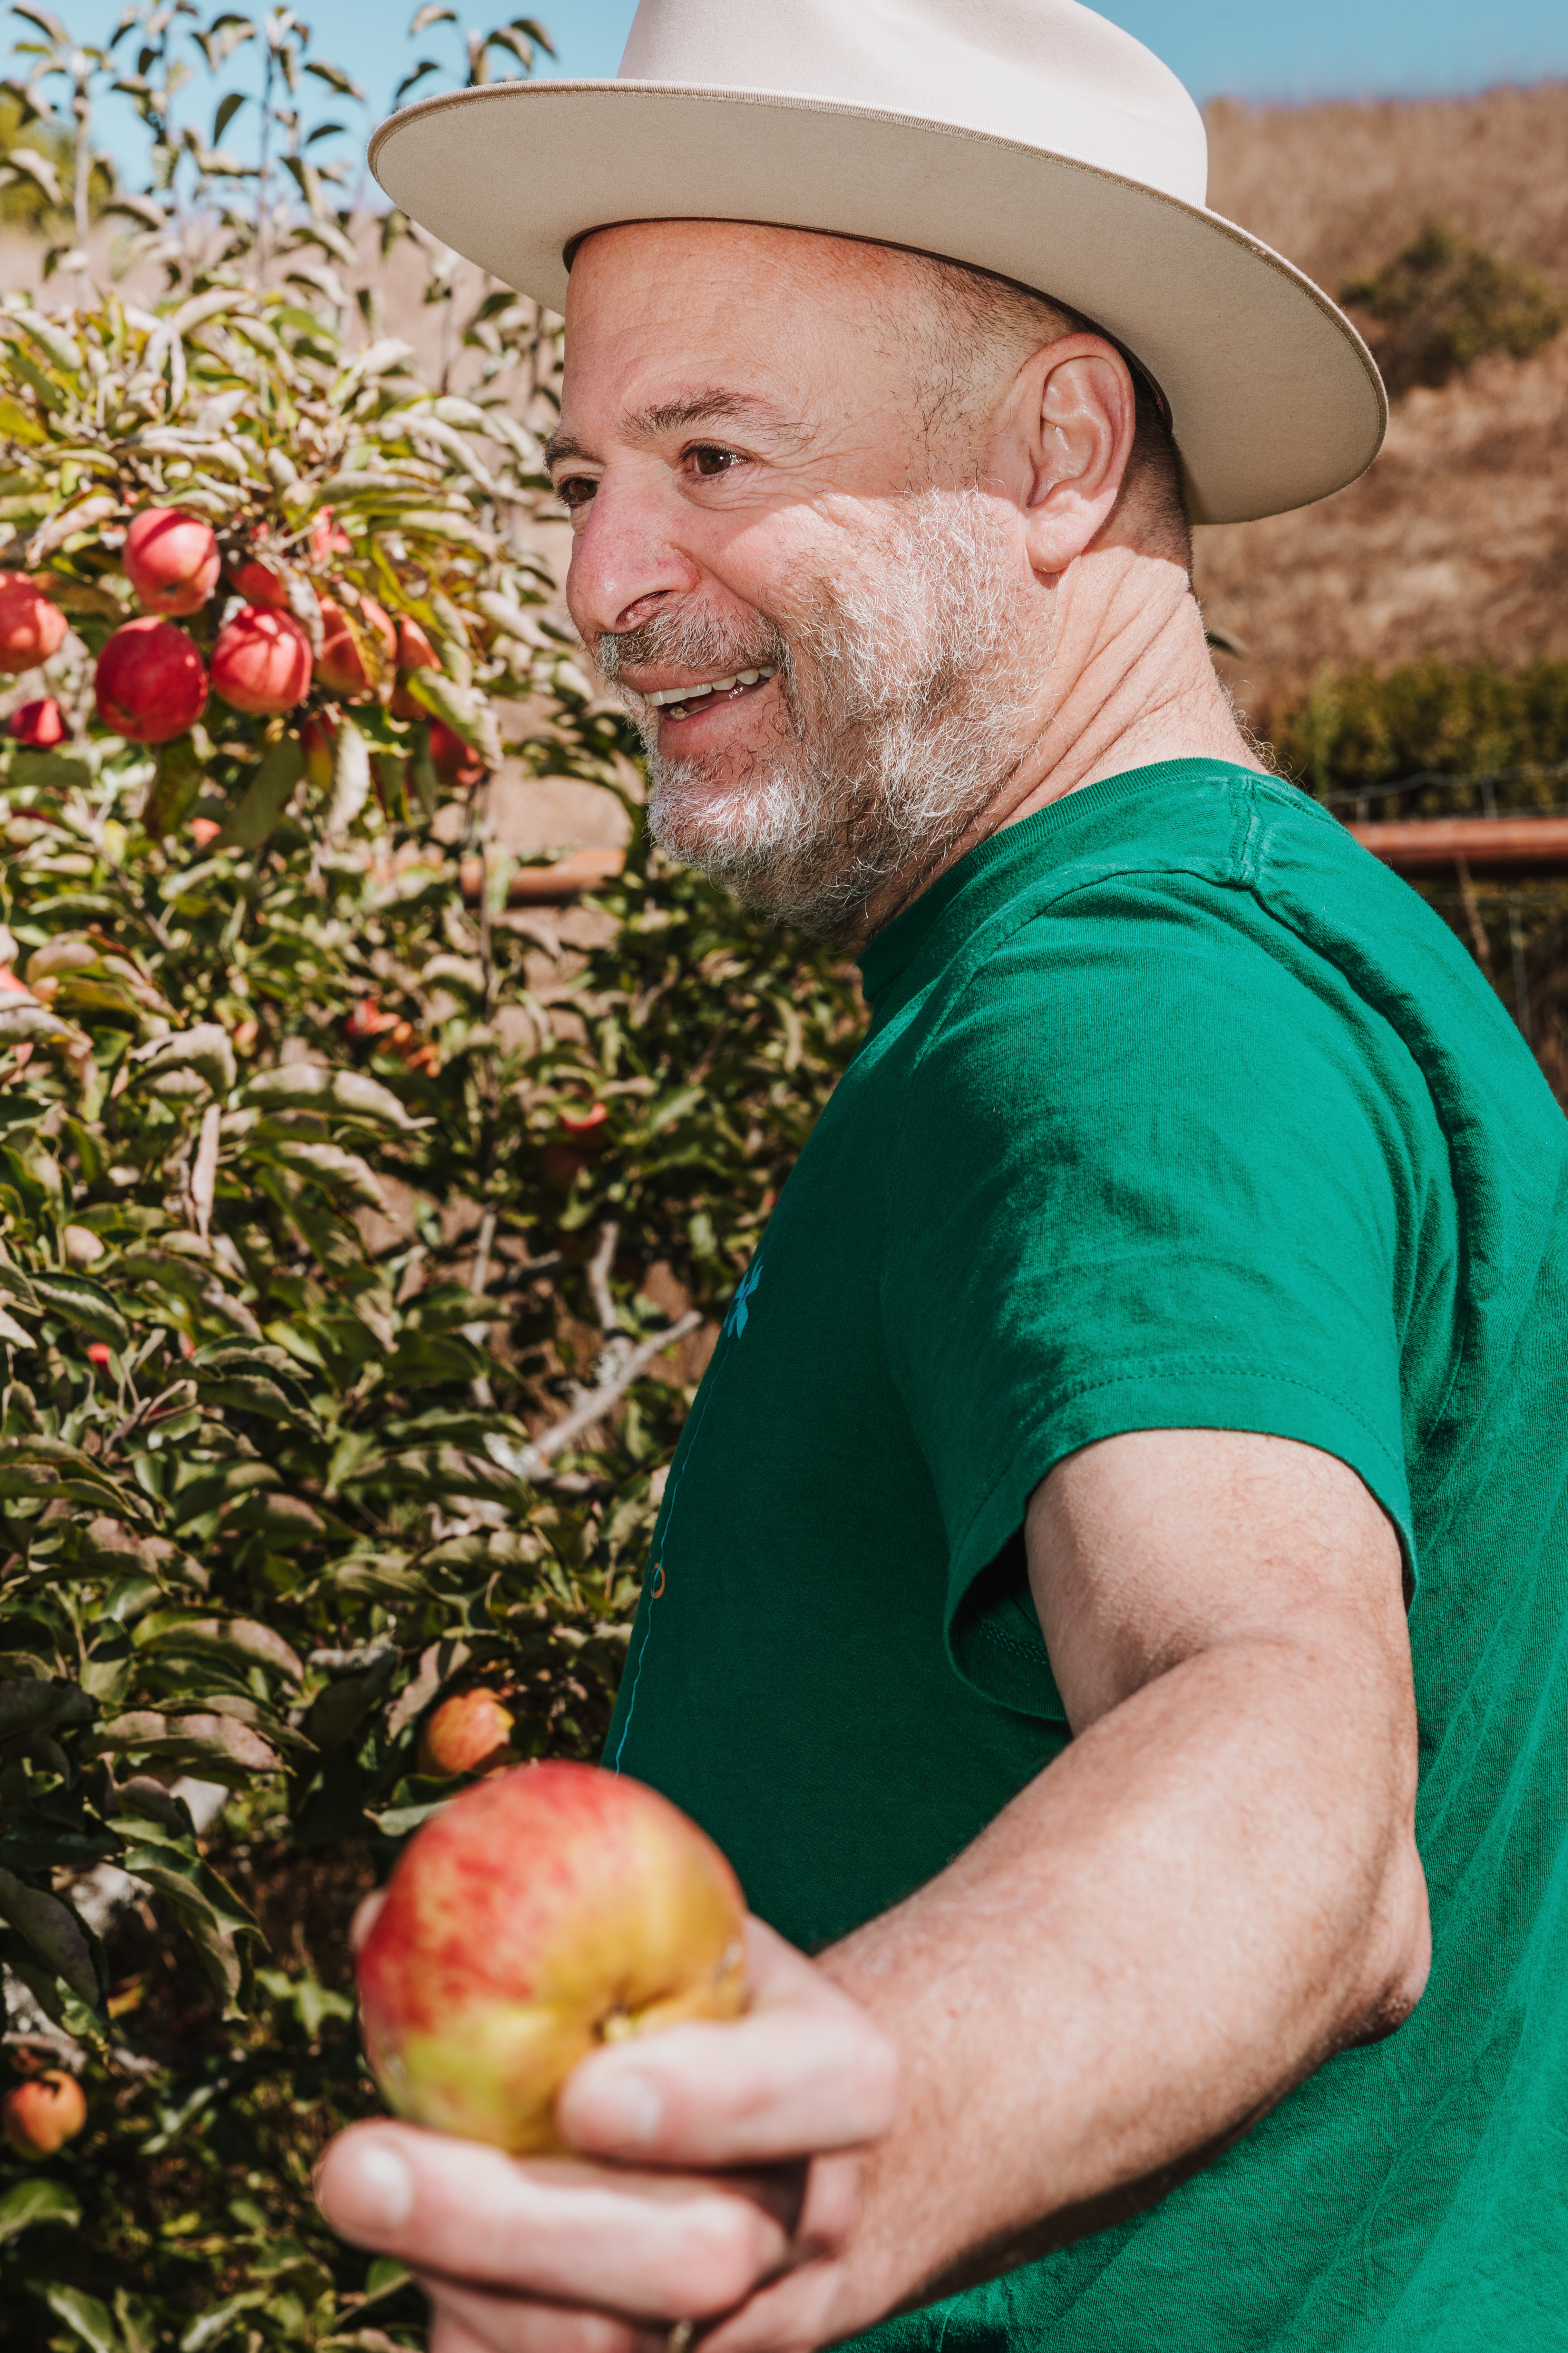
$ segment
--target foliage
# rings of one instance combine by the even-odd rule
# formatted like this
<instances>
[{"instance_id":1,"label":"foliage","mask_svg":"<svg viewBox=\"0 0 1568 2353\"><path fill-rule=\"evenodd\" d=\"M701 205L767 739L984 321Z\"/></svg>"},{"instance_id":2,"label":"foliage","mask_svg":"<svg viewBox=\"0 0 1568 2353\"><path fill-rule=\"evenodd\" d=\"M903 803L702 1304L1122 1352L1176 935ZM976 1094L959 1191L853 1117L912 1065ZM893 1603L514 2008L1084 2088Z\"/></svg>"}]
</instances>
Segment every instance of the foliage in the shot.
<instances>
[{"instance_id":1,"label":"foliage","mask_svg":"<svg viewBox=\"0 0 1568 2353\"><path fill-rule=\"evenodd\" d=\"M162 222L170 296L152 311L110 293L46 318L17 296L0 302L0 564L26 573L71 618L66 644L13 700L57 699L66 740L0 753L0 1939L15 2066L73 2046L90 2099L87 2133L41 2167L0 2162L0 2308L18 2352L416 2341L418 2302L395 2274L334 2245L312 2215L308 2168L322 2137L367 2101L344 1984L348 1913L446 1785L417 1771L418 1725L444 1689L477 1677L510 1691L524 1750L595 1754L612 1700L659 1481L689 1397L689 1364L659 1343L722 1303L856 1036L857 1002L830 956L763 928L635 840L576 954L552 956L536 923L507 913L510 869L491 846L488 781L458 790L437 776L436 723L462 740L481 779L509 753L525 775L577 776L637 802L634 737L576 670L527 535L543 496L533 426L549 413L554 339L529 305L489 289L451 341L468 354L465 394L432 387L289 242L315 220L306 203L273 230L268 285L254 225ZM325 596L345 612L369 684L353 702L315 690L287 718L249 719L213 700L191 733L153 751L122 741L94 713L93 657L135 606L120 558L131 515L166 503L211 522L228 568L264 559L319 651ZM374 607L419 625L441 667L394 670ZM226 578L183 627L205 656L234 598Z\"/></svg>"},{"instance_id":2,"label":"foliage","mask_svg":"<svg viewBox=\"0 0 1568 2353\"><path fill-rule=\"evenodd\" d=\"M1436 659L1389 670L1321 674L1303 701L1262 713L1259 727L1281 769L1326 800L1356 804L1362 814L1375 816L1456 814L1487 807L1489 788L1495 806L1523 809L1552 807L1565 799L1564 771L1568 766L1568 663L1541 660L1508 671L1489 661L1456 666ZM1426 779L1396 797L1379 795L1411 779Z\"/></svg>"},{"instance_id":3,"label":"foliage","mask_svg":"<svg viewBox=\"0 0 1568 2353\"><path fill-rule=\"evenodd\" d=\"M1342 287L1340 301L1368 314L1372 343L1391 393L1396 396L1418 385L1440 386L1479 357L1500 350L1525 359L1552 341L1568 317L1568 303L1556 287L1529 265L1510 260L1464 238L1442 222L1428 222L1410 246L1374 275Z\"/></svg>"}]
</instances>

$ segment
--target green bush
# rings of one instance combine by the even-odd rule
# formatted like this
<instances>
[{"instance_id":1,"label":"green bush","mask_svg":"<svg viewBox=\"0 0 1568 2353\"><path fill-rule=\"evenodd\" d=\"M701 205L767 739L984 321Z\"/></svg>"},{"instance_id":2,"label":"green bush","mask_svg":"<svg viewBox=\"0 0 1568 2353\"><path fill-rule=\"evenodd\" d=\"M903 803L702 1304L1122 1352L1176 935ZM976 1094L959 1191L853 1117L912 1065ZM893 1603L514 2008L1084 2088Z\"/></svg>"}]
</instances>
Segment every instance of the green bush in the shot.
<instances>
[{"instance_id":1,"label":"green bush","mask_svg":"<svg viewBox=\"0 0 1568 2353\"><path fill-rule=\"evenodd\" d=\"M1363 803L1373 816L1457 814L1492 806L1521 809L1551 807L1568 798L1568 662L1541 660L1508 671L1489 661L1457 666L1435 659L1387 671L1321 672L1301 701L1277 705L1258 715L1257 724L1281 769L1321 797ZM1425 775L1445 780L1382 800L1379 791Z\"/></svg>"},{"instance_id":2,"label":"green bush","mask_svg":"<svg viewBox=\"0 0 1568 2353\"><path fill-rule=\"evenodd\" d=\"M1568 304L1559 289L1534 269L1466 240L1442 222L1428 222L1412 244L1374 275L1342 286L1340 301L1367 314L1370 339L1391 394L1396 396L1418 385L1439 386L1480 357L1498 350L1526 359L1552 341L1568 317Z\"/></svg>"}]
</instances>

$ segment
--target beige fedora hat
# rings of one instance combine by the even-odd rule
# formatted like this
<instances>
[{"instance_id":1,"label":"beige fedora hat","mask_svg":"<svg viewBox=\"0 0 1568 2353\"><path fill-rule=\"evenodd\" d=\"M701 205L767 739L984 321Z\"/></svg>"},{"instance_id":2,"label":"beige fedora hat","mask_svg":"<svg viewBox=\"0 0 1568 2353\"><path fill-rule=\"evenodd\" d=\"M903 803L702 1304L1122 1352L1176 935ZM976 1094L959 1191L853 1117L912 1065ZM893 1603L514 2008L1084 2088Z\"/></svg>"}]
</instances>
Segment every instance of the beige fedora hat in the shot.
<instances>
[{"instance_id":1,"label":"beige fedora hat","mask_svg":"<svg viewBox=\"0 0 1568 2353\"><path fill-rule=\"evenodd\" d=\"M1206 209L1207 142L1199 111L1178 79L1145 47L1074 0L642 0L615 81L504 81L415 103L382 125L370 148L373 169L390 198L451 248L554 311L564 309L571 248L593 228L645 218L731 219L801 227L919 248L1025 283L1094 321L1134 354L1167 396L1195 520L1224 522L1277 512L1322 498L1357 477L1377 454L1388 404L1374 363L1349 322L1302 273L1252 236Z\"/></svg>"}]
</instances>

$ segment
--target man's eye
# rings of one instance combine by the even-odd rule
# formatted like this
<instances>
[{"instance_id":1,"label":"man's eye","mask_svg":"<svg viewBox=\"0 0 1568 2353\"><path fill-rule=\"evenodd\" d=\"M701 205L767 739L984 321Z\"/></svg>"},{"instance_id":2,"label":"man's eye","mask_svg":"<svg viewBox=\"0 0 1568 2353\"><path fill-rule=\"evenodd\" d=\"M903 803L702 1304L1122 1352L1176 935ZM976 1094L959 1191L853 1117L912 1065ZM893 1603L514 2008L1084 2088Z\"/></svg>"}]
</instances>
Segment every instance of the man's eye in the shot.
<instances>
[{"instance_id":1,"label":"man's eye","mask_svg":"<svg viewBox=\"0 0 1568 2353\"><path fill-rule=\"evenodd\" d=\"M739 462L738 453L718 447L706 445L696 448L689 453L699 475L711 477L728 471Z\"/></svg>"},{"instance_id":2,"label":"man's eye","mask_svg":"<svg viewBox=\"0 0 1568 2353\"><path fill-rule=\"evenodd\" d=\"M584 506L592 501L595 494L597 486L596 479L589 477L568 477L556 483L556 495L569 510L575 510Z\"/></svg>"}]
</instances>

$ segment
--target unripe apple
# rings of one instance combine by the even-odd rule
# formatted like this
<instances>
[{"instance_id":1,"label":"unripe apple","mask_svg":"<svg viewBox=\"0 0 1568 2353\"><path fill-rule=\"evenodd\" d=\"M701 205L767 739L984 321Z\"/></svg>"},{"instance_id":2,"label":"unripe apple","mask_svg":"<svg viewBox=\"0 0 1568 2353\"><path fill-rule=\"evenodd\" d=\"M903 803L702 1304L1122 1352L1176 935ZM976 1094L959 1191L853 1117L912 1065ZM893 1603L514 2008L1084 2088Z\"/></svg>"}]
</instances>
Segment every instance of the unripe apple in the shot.
<instances>
[{"instance_id":1,"label":"unripe apple","mask_svg":"<svg viewBox=\"0 0 1568 2353\"><path fill-rule=\"evenodd\" d=\"M480 1687L448 1695L431 1714L422 1728L417 1748L417 1770L429 1777L443 1777L483 1773L517 1761L510 1746L516 1718L495 1691Z\"/></svg>"},{"instance_id":2,"label":"unripe apple","mask_svg":"<svg viewBox=\"0 0 1568 2353\"><path fill-rule=\"evenodd\" d=\"M62 2071L50 2069L15 2086L0 2104L0 2119L8 2146L19 2158L31 2158L50 2157L81 2131L87 2119L87 2104L79 2081Z\"/></svg>"},{"instance_id":3,"label":"unripe apple","mask_svg":"<svg viewBox=\"0 0 1568 2353\"><path fill-rule=\"evenodd\" d=\"M65 614L41 592L26 574L0 571L0 674L23 672L52 658L65 639L68 625Z\"/></svg>"},{"instance_id":4,"label":"unripe apple","mask_svg":"<svg viewBox=\"0 0 1568 2353\"><path fill-rule=\"evenodd\" d=\"M216 691L235 709L252 715L272 716L293 709L310 691L312 660L310 641L300 623L286 612L246 605L221 629L213 653L212 681Z\"/></svg>"},{"instance_id":5,"label":"unripe apple","mask_svg":"<svg viewBox=\"0 0 1568 2353\"><path fill-rule=\"evenodd\" d=\"M30 702L13 712L6 723L7 731L17 743L30 749L48 750L58 746L65 738L67 732L59 704L53 697Z\"/></svg>"},{"instance_id":6,"label":"unripe apple","mask_svg":"<svg viewBox=\"0 0 1568 2353\"><path fill-rule=\"evenodd\" d=\"M521 1767L475 1785L422 1827L402 1854L358 1958L358 1981L365 2052L388 2105L401 2117L518 2152L561 2148L553 2115L556 2097L571 2069L600 2044L691 2020L733 2018L743 2006L743 1898L731 1869L712 1841L671 1803L643 1785L594 1767L557 1761Z\"/></svg>"},{"instance_id":7,"label":"unripe apple","mask_svg":"<svg viewBox=\"0 0 1568 2353\"><path fill-rule=\"evenodd\" d=\"M374 684L360 645L356 641L343 609L332 597L323 597L321 602L323 640L317 666L320 681L331 691L351 700L372 692ZM378 640L388 670L395 663L398 640L389 616L374 600L362 596L353 618L363 635Z\"/></svg>"},{"instance_id":8,"label":"unripe apple","mask_svg":"<svg viewBox=\"0 0 1568 2353\"><path fill-rule=\"evenodd\" d=\"M199 717L207 698L207 677L198 651L185 633L162 617L146 616L124 624L110 636L99 657L95 675L97 708L105 725L130 741L146 744L164 743L186 733Z\"/></svg>"},{"instance_id":9,"label":"unripe apple","mask_svg":"<svg viewBox=\"0 0 1568 2353\"><path fill-rule=\"evenodd\" d=\"M222 563L216 538L208 522L178 510L154 508L136 514L126 532L121 565L144 608L172 617L194 613L208 601L217 584Z\"/></svg>"},{"instance_id":10,"label":"unripe apple","mask_svg":"<svg viewBox=\"0 0 1568 2353\"><path fill-rule=\"evenodd\" d=\"M468 743L437 718L429 721L429 739L432 762L437 777L446 785L467 788L481 781L487 773L484 763Z\"/></svg>"}]
</instances>

